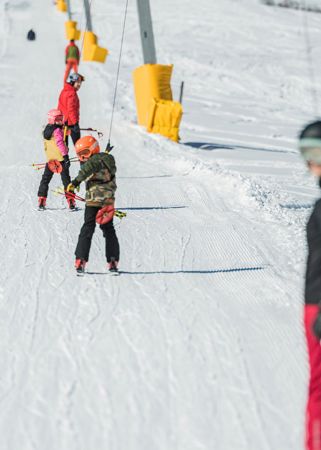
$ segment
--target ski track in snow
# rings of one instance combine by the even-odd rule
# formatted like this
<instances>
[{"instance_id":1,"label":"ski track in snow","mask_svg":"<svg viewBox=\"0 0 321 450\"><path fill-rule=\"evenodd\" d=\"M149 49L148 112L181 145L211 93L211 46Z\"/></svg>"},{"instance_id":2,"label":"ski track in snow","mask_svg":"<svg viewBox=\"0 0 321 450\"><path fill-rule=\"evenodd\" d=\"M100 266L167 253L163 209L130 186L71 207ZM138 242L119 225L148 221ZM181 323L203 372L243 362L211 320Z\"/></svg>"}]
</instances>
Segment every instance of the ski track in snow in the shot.
<instances>
[{"instance_id":1,"label":"ski track in snow","mask_svg":"<svg viewBox=\"0 0 321 450\"><path fill-rule=\"evenodd\" d=\"M252 0L233 2L235 13L230 15L228 2L202 0L189 11L178 2L154 3L155 31L168 45L160 46L159 59L164 63L176 61L173 85L176 90L181 75L186 81L182 141L190 145L177 145L145 132L135 125L130 73L141 61L135 5L130 5L112 141L118 166L117 207L127 212L126 219L115 221L121 246L121 277L110 277L106 272L101 231L96 229L87 273L83 278L75 277L73 255L84 211L69 213L63 198L49 194L47 212L36 211L36 195L41 175L29 166L34 161L43 161L41 127L47 110L56 105L63 71L63 16L54 11L51 2L6 1L0 10L3 42L0 63L3 73L0 96L7 114L1 119L6 131L1 148L0 215L2 224L0 248L4 263L0 278L1 365L0 392L0 450L74 450L109 449L230 450L301 450L306 376L305 350L301 326L302 277L305 254L304 225L316 193L294 149L294 136L303 121L307 120L309 106L305 94L307 81L303 57L299 56L292 77L283 77L291 65L292 47L301 42L298 35L299 12L274 10ZM94 24L113 50L105 66L81 64L80 68L87 78L80 92L83 125L104 130L106 144L121 26L118 2L97 0L93 6ZM210 9L214 16L195 34L186 33L201 20L200 9ZM166 37L167 26L173 19L173 8L187 19L171 29L177 39ZM31 25L31 12L37 27L37 41L29 43L24 38ZM255 47L259 36L262 40L267 26L271 46ZM82 21L81 2L75 1L76 20ZM235 44L235 61L227 56L231 39ZM212 56L205 45L210 35L214 51ZM55 175L49 188L62 184ZM264 11L266 24L256 25ZM321 19L310 16L315 27ZM201 69L204 77L194 82ZM278 54L274 44L282 41ZM21 84L20 73L28 74ZM74 163L72 176L78 171Z\"/></svg>"}]
</instances>

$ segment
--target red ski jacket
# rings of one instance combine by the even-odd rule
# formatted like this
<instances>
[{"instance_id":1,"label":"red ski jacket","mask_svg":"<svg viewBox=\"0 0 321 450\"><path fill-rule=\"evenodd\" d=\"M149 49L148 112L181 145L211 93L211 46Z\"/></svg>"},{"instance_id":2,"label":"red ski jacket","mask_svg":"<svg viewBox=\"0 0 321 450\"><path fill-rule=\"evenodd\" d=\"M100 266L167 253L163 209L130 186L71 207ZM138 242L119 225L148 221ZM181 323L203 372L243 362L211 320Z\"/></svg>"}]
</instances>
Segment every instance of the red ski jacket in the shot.
<instances>
[{"instance_id":1,"label":"red ski jacket","mask_svg":"<svg viewBox=\"0 0 321 450\"><path fill-rule=\"evenodd\" d=\"M64 120L70 126L74 125L79 122L79 111L80 107L79 100L77 93L74 87L68 83L65 83L64 87L59 96L58 109L63 112Z\"/></svg>"}]
</instances>

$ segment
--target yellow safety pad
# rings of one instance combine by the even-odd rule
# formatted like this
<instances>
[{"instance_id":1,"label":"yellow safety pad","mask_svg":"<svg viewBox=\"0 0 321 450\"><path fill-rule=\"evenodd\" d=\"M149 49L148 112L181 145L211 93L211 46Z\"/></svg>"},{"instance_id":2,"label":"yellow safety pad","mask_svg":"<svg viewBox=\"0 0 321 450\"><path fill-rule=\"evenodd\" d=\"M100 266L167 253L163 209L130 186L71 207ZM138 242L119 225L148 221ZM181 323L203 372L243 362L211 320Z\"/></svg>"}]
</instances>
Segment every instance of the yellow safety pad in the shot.
<instances>
[{"instance_id":1,"label":"yellow safety pad","mask_svg":"<svg viewBox=\"0 0 321 450\"><path fill-rule=\"evenodd\" d=\"M149 118L147 127L147 131L154 133L160 134L176 142L180 141L179 140L179 127L183 113L182 106L179 102L172 101L168 100L157 99L153 99L150 103L149 112Z\"/></svg>"},{"instance_id":2,"label":"yellow safety pad","mask_svg":"<svg viewBox=\"0 0 321 450\"><path fill-rule=\"evenodd\" d=\"M146 64L135 69L133 73L134 86L138 119L138 124L147 126L148 122L150 103L153 98L168 100L172 100L172 92L170 83L173 67L173 65Z\"/></svg>"},{"instance_id":3,"label":"yellow safety pad","mask_svg":"<svg viewBox=\"0 0 321 450\"><path fill-rule=\"evenodd\" d=\"M56 6L57 10L63 12L67 12L67 5L65 1L63 0L57 0Z\"/></svg>"},{"instance_id":4,"label":"yellow safety pad","mask_svg":"<svg viewBox=\"0 0 321 450\"><path fill-rule=\"evenodd\" d=\"M81 35L81 31L77 29L77 22L75 21L66 21L65 24L65 32L67 40L79 40Z\"/></svg>"},{"instance_id":5,"label":"yellow safety pad","mask_svg":"<svg viewBox=\"0 0 321 450\"><path fill-rule=\"evenodd\" d=\"M97 41L97 36L93 32L87 31L84 34L84 41L82 55L82 61L94 61L104 63L108 54L108 50L105 48L99 47Z\"/></svg>"},{"instance_id":6,"label":"yellow safety pad","mask_svg":"<svg viewBox=\"0 0 321 450\"><path fill-rule=\"evenodd\" d=\"M87 30L84 34L83 40L82 59L84 61L90 61L91 55L92 46L97 44L97 39L96 35L92 32Z\"/></svg>"},{"instance_id":7,"label":"yellow safety pad","mask_svg":"<svg viewBox=\"0 0 321 450\"><path fill-rule=\"evenodd\" d=\"M55 142L54 138L49 139L51 140L44 140L44 148L47 160L47 161L54 160L63 161L63 157L58 147Z\"/></svg>"},{"instance_id":8,"label":"yellow safety pad","mask_svg":"<svg viewBox=\"0 0 321 450\"><path fill-rule=\"evenodd\" d=\"M108 54L108 50L106 48L100 47L97 45L93 45L91 49L90 60L102 63L104 63Z\"/></svg>"}]
</instances>

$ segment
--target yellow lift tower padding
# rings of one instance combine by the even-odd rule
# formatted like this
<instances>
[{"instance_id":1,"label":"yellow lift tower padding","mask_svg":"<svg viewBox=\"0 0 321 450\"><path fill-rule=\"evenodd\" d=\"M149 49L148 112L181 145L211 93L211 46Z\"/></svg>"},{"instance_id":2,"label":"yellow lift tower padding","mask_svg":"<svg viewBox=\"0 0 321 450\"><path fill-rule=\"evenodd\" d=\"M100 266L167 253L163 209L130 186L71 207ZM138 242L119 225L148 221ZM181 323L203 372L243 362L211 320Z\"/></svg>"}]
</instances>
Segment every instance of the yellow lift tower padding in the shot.
<instances>
[{"instance_id":1,"label":"yellow lift tower padding","mask_svg":"<svg viewBox=\"0 0 321 450\"><path fill-rule=\"evenodd\" d=\"M94 61L104 63L108 54L108 50L104 48L98 46L97 41L97 37L94 33L90 31L86 31L84 34L84 39L82 55L82 61Z\"/></svg>"},{"instance_id":2,"label":"yellow lift tower padding","mask_svg":"<svg viewBox=\"0 0 321 450\"><path fill-rule=\"evenodd\" d=\"M140 125L148 126L151 100L154 98L168 100L172 100L172 92L170 83L173 67L173 65L146 64L135 69L133 73L134 84L138 121Z\"/></svg>"},{"instance_id":3,"label":"yellow lift tower padding","mask_svg":"<svg viewBox=\"0 0 321 450\"><path fill-rule=\"evenodd\" d=\"M105 48L101 47L97 45L94 45L91 50L90 59L90 61L101 62L99 63L104 63L108 54L108 50Z\"/></svg>"},{"instance_id":4,"label":"yellow lift tower padding","mask_svg":"<svg viewBox=\"0 0 321 450\"><path fill-rule=\"evenodd\" d=\"M67 5L65 1L63 0L57 0L56 6L58 10L59 11L63 12L67 12Z\"/></svg>"},{"instance_id":5,"label":"yellow lift tower padding","mask_svg":"<svg viewBox=\"0 0 321 450\"><path fill-rule=\"evenodd\" d=\"M154 99L150 102L149 113L149 119L147 127L147 132L157 133L169 138L177 143L179 140L179 127L183 112L182 105L178 102L173 101L169 100Z\"/></svg>"},{"instance_id":6,"label":"yellow lift tower padding","mask_svg":"<svg viewBox=\"0 0 321 450\"><path fill-rule=\"evenodd\" d=\"M75 21L66 21L65 24L65 31L67 40L79 40L81 35L81 31L77 29L77 22Z\"/></svg>"}]
</instances>

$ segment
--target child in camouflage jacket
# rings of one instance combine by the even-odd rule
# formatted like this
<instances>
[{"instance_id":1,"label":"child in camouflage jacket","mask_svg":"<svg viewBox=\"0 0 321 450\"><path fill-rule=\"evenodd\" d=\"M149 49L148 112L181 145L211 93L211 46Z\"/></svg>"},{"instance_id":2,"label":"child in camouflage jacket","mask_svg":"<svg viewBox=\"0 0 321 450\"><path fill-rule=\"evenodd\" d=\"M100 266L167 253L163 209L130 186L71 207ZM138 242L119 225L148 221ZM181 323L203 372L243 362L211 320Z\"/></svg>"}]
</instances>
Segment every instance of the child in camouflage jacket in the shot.
<instances>
[{"instance_id":1,"label":"child in camouflage jacket","mask_svg":"<svg viewBox=\"0 0 321 450\"><path fill-rule=\"evenodd\" d=\"M84 272L85 266L88 261L92 238L96 225L96 215L102 208L108 205L114 206L115 198L115 192L117 188L116 181L116 167L114 157L106 152L100 153L99 145L96 139L91 136L84 136L77 141L75 148L77 154L81 162L83 163L77 177L71 182L67 188L67 192L73 194L75 189L84 181L86 181L86 202L84 222L79 235L78 242L75 252L76 259L75 264L76 270L80 273ZM119 244L112 220L107 223L100 225L105 241L105 251L108 267L111 272L117 273L117 269L119 258Z\"/></svg>"}]
</instances>

